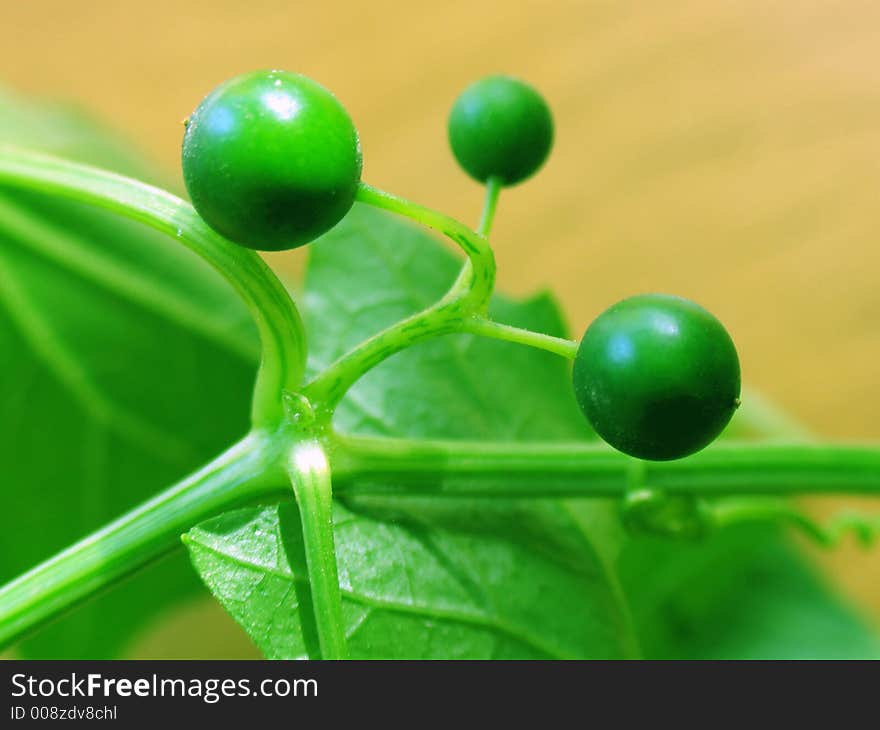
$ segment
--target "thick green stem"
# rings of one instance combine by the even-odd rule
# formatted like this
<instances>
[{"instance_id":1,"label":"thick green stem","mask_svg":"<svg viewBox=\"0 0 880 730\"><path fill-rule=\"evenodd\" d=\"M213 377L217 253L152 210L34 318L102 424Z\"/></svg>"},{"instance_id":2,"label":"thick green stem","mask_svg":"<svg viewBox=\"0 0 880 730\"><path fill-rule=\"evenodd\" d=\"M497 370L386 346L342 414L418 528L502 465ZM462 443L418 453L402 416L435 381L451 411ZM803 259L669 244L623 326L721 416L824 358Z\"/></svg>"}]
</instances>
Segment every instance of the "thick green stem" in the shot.
<instances>
[{"instance_id":1,"label":"thick green stem","mask_svg":"<svg viewBox=\"0 0 880 730\"><path fill-rule=\"evenodd\" d=\"M322 659L345 659L347 655L346 642L333 532L331 479L328 461L320 444L316 441L306 441L296 444L291 452L288 463L289 474L300 513L309 581Z\"/></svg>"},{"instance_id":2,"label":"thick green stem","mask_svg":"<svg viewBox=\"0 0 880 730\"><path fill-rule=\"evenodd\" d=\"M601 444L577 443L509 443L442 441L417 441L340 436L331 457L336 493L341 496L372 495L532 498L623 497L629 489L632 459ZM717 444L687 459L665 462L643 462L645 484L664 493L706 497L754 495L857 494L880 496L880 447L759 444L728 444Z\"/></svg>"},{"instance_id":3,"label":"thick green stem","mask_svg":"<svg viewBox=\"0 0 880 730\"><path fill-rule=\"evenodd\" d=\"M282 417L281 397L284 391L296 389L301 383L304 371L306 350L303 326L296 308L282 284L256 253L230 242L209 228L188 203L167 192L134 180L95 168L8 146L0 146L0 184L59 196L105 209L143 223L174 238L204 259L229 281L248 307L259 331L262 347L262 362L257 380L253 404L253 421L255 426L274 426ZM94 267L107 266L96 260L78 263Z\"/></svg>"},{"instance_id":4,"label":"thick green stem","mask_svg":"<svg viewBox=\"0 0 880 730\"><path fill-rule=\"evenodd\" d=\"M430 496L515 498L575 498L622 497L629 493L633 464L639 464L649 487L670 496L713 497L786 496L804 494L855 494L880 496L880 447L724 443L686 459L669 462L637 462L603 445L579 442L566 444L418 441L337 436L331 445L332 465L317 441L297 442L289 453L291 439L276 433L255 432L206 467L122 517L0 588L0 647L164 554L177 544L178 536L200 521L236 506L290 494L285 482L291 481L301 512L308 567L322 652L326 659L345 656L345 641L332 532L330 465L336 493L341 496ZM875 535L876 521L848 517L822 535L829 545L847 531ZM727 503L718 518L767 517L766 502Z\"/></svg>"},{"instance_id":5,"label":"thick green stem","mask_svg":"<svg viewBox=\"0 0 880 730\"><path fill-rule=\"evenodd\" d=\"M197 523L223 511L257 500L278 489L286 479L277 446L269 434L253 433L197 472L116 520L0 588L0 647L7 645L30 630L135 571L179 545L180 535Z\"/></svg>"}]
</instances>

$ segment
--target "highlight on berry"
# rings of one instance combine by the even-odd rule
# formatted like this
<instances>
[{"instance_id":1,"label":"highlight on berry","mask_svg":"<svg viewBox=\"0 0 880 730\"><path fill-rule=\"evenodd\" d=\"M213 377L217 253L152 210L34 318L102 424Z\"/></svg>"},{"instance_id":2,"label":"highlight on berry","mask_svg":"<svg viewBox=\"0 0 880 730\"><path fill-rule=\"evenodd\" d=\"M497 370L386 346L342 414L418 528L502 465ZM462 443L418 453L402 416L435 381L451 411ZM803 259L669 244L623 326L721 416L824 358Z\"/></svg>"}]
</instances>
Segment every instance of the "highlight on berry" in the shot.
<instances>
[{"instance_id":1,"label":"highlight on berry","mask_svg":"<svg viewBox=\"0 0 880 730\"><path fill-rule=\"evenodd\" d=\"M605 310L587 329L577 351L572 375L576 398L587 419L602 438L618 450L640 459L659 460L678 459L694 453L712 442L729 422L739 404L741 381L739 360L733 341L721 323L709 312L688 299L662 294L648 294L630 297Z\"/></svg>"},{"instance_id":2,"label":"highlight on berry","mask_svg":"<svg viewBox=\"0 0 880 730\"><path fill-rule=\"evenodd\" d=\"M284 250L304 245L334 227L353 205L361 177L362 161L358 132L344 107L327 89L303 75L270 69L244 74L222 83L205 98L186 122L182 153L183 179L195 209L214 230L240 245L259 250Z\"/></svg>"}]
</instances>

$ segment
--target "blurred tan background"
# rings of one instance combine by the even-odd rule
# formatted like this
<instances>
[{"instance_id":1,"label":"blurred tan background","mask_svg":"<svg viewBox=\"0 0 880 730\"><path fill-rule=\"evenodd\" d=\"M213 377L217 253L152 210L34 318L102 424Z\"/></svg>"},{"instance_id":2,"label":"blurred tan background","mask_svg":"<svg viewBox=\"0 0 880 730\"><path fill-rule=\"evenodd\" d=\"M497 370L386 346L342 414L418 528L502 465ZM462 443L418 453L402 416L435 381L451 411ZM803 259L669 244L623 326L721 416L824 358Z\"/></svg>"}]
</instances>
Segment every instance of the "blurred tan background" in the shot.
<instances>
[{"instance_id":1,"label":"blurred tan background","mask_svg":"<svg viewBox=\"0 0 880 730\"><path fill-rule=\"evenodd\" d=\"M546 95L556 115L558 143L546 168L536 178L502 195L495 235L501 288L520 294L549 286L558 294L576 331L615 299L643 290L675 292L703 303L727 324L740 348L745 378L824 437L880 441L878 358L880 343L880 4L871 0L670 0L658 3L632 0L445 0L441 2L242 1L2 0L1 82L27 92L76 101L128 135L179 179L180 121L216 83L241 71L278 66L311 75L338 94L361 130L366 180L473 222L478 217L482 191L457 169L444 138L449 104L467 83L487 73L509 72L531 81ZM880 617L880 555L845 549L819 559ZM293 266L288 256L272 264Z\"/></svg>"}]
</instances>

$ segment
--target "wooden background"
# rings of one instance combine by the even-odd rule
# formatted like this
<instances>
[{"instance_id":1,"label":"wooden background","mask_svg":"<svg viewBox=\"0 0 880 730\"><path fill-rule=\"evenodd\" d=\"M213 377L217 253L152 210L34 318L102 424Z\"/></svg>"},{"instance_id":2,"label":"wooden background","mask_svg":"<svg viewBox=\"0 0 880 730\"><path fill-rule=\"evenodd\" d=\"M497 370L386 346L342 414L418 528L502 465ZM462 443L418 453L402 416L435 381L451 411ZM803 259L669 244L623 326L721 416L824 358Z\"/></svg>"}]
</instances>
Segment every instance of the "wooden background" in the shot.
<instances>
[{"instance_id":1,"label":"wooden background","mask_svg":"<svg viewBox=\"0 0 880 730\"><path fill-rule=\"evenodd\" d=\"M473 222L478 215L482 191L456 168L445 141L445 115L460 88L492 71L518 74L542 89L556 114L557 142L549 164L536 178L502 196L495 236L501 287L518 294L549 286L558 294L576 331L606 306L627 294L659 289L699 300L726 323L739 347L746 379L825 437L880 440L878 360L880 341L880 4L873 0L579 0L446 0L442 2L226 0L78 0L2 0L1 82L32 93L73 100L119 128L179 178L180 121L216 83L236 73L260 67L281 67L306 73L332 89L349 109L362 134L366 180ZM842 584L880 616L880 555L845 549L819 558ZM163 652L146 638L140 653ZM297 265L290 255L272 264ZM211 609L194 609L195 622Z\"/></svg>"}]
</instances>

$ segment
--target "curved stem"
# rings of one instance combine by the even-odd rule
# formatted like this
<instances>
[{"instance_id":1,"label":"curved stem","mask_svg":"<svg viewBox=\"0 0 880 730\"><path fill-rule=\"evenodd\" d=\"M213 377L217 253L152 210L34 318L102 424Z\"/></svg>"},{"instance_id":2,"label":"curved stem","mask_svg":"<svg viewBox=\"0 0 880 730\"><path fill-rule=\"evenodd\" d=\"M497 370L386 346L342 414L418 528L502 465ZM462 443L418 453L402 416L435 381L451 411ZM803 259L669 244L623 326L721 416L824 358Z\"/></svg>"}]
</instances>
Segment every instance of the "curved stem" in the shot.
<instances>
[{"instance_id":1,"label":"curved stem","mask_svg":"<svg viewBox=\"0 0 880 730\"><path fill-rule=\"evenodd\" d=\"M473 334L524 345L544 350L569 359L574 359L579 345L577 342L524 329L500 323L481 317L476 317L463 322L463 331Z\"/></svg>"},{"instance_id":2,"label":"curved stem","mask_svg":"<svg viewBox=\"0 0 880 730\"><path fill-rule=\"evenodd\" d=\"M465 269L447 293L440 301L418 313L387 328L362 343L338 359L306 385L302 393L313 403L321 418L328 420L347 390L364 374L392 355L417 343L437 336L463 331L467 320L486 311L494 288L495 268L494 256L486 239L457 221L437 212L362 183L357 196L360 202L400 214L443 233L457 243L469 258Z\"/></svg>"},{"instance_id":3,"label":"curved stem","mask_svg":"<svg viewBox=\"0 0 880 730\"><path fill-rule=\"evenodd\" d=\"M468 258L470 265L470 273L466 288L456 281L446 298L455 298L467 303L468 310L478 312L486 311L494 287L495 277L495 265L494 254L485 237L472 230L465 225L441 213L362 183L356 196L358 201L399 214L441 232L461 247Z\"/></svg>"},{"instance_id":4,"label":"curved stem","mask_svg":"<svg viewBox=\"0 0 880 730\"><path fill-rule=\"evenodd\" d=\"M465 314L460 302L451 301L439 303L391 326L363 342L337 360L317 376L303 388L302 393L313 404L320 418L327 421L349 388L364 374L394 354L421 342L435 337L460 331Z\"/></svg>"},{"instance_id":5,"label":"curved stem","mask_svg":"<svg viewBox=\"0 0 880 730\"><path fill-rule=\"evenodd\" d=\"M444 300L378 333L354 348L320 374L303 389L303 394L323 412L323 417L328 418L345 393L359 377L392 355L427 339L454 333L471 334L533 347L570 359L574 358L579 346L576 342L495 322L484 317L469 315L460 300Z\"/></svg>"},{"instance_id":6,"label":"curved stem","mask_svg":"<svg viewBox=\"0 0 880 730\"><path fill-rule=\"evenodd\" d=\"M232 243L209 228L188 203L165 191L125 177L89 166L7 146L0 146L0 184L52 194L105 209L143 223L174 238L204 259L232 285L248 307L258 329L262 346L262 360L255 389L252 417L256 427L276 424L282 417L282 392L299 387L304 373L306 349L302 321L288 293L266 264L255 252Z\"/></svg>"},{"instance_id":7,"label":"curved stem","mask_svg":"<svg viewBox=\"0 0 880 730\"><path fill-rule=\"evenodd\" d=\"M284 483L285 477L277 449L268 435L252 433L205 467L94 533L76 543L0 588L0 648L37 626L135 571L179 545L180 535L195 524L220 512L257 500Z\"/></svg>"},{"instance_id":8,"label":"curved stem","mask_svg":"<svg viewBox=\"0 0 880 730\"><path fill-rule=\"evenodd\" d=\"M767 522L788 523L822 546L830 548L839 545L847 535L851 535L864 547L870 546L880 535L880 515L866 515L847 512L840 513L830 518L827 523L822 524L812 519L787 501L772 499L758 499L754 498L740 499L733 498L720 500L710 506L709 513L715 527L722 527L751 522Z\"/></svg>"},{"instance_id":9,"label":"curved stem","mask_svg":"<svg viewBox=\"0 0 880 730\"><path fill-rule=\"evenodd\" d=\"M300 514L310 589L322 659L345 659L347 655L346 642L333 532L331 479L328 461L320 444L316 441L306 441L297 444L291 452L288 462L288 469Z\"/></svg>"},{"instance_id":10,"label":"curved stem","mask_svg":"<svg viewBox=\"0 0 880 730\"><path fill-rule=\"evenodd\" d=\"M484 237L488 238L496 212L499 197L503 184L500 178L491 175L486 182L486 190L483 209L480 222L476 231Z\"/></svg>"},{"instance_id":11,"label":"curved stem","mask_svg":"<svg viewBox=\"0 0 880 730\"><path fill-rule=\"evenodd\" d=\"M487 180L483 209L480 221L476 230L478 234L488 238L495 215L502 184L501 179L493 176ZM471 261L465 261L453 286L453 290L459 290L467 286L471 270Z\"/></svg>"},{"instance_id":12,"label":"curved stem","mask_svg":"<svg viewBox=\"0 0 880 730\"><path fill-rule=\"evenodd\" d=\"M339 436L331 454L336 493L341 496L372 495L532 498L621 497L629 491L632 459L602 444L579 442L564 444L439 441L421 441ZM644 462L644 481L665 494L704 497L756 495L837 494L858 494L880 496L880 447L759 444L726 444L717 444L687 459L665 462Z\"/></svg>"}]
</instances>

